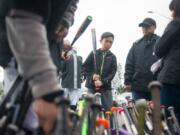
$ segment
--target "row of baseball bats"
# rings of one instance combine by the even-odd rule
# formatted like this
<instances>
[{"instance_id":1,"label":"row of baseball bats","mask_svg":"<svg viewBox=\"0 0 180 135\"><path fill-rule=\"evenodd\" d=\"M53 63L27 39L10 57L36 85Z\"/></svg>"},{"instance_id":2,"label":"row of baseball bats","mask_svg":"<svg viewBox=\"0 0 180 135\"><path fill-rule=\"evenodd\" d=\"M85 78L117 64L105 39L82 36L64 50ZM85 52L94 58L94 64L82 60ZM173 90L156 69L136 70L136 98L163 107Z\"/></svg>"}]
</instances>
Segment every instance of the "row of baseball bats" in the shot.
<instances>
[{"instance_id":1,"label":"row of baseball bats","mask_svg":"<svg viewBox=\"0 0 180 135\"><path fill-rule=\"evenodd\" d=\"M105 111L101 102L101 93L97 92L94 94L91 93L83 94L77 105L77 111L70 110L70 103L68 99L64 98L63 91L60 92L58 97L55 101L59 110L58 116L54 128L53 135L117 135L180 135L180 129L178 121L176 117L174 108L172 106L168 107L160 105L159 97L160 93L161 84L158 82L153 82L149 85L149 89L152 94L152 101L147 101L144 99L136 100L138 101L128 100L128 104L122 103L117 103L115 107L114 105L109 111ZM10 92L1 104L0 111L0 135L26 135L26 132L23 131L23 122L27 113L29 107L32 101L30 90L27 85L27 83L22 81L22 78L18 77ZM38 133L35 135L43 135Z\"/></svg>"},{"instance_id":2,"label":"row of baseball bats","mask_svg":"<svg viewBox=\"0 0 180 135\"><path fill-rule=\"evenodd\" d=\"M136 101L128 100L128 104L122 103L112 107L110 111L104 111L103 107L101 103L101 94L97 92L94 95L88 94L84 96L84 100L80 100L80 105L83 101L83 105L78 106L78 113L81 119L81 124L85 124L87 126L80 126L80 129L83 129L84 132L79 133L82 135L180 135L180 127L177 119L175 113L173 106L165 107L167 106L160 105L160 92L161 84L157 81L150 83L149 88L152 95L152 101L146 101L145 99L141 99ZM85 122L82 120L86 120Z\"/></svg>"}]
</instances>

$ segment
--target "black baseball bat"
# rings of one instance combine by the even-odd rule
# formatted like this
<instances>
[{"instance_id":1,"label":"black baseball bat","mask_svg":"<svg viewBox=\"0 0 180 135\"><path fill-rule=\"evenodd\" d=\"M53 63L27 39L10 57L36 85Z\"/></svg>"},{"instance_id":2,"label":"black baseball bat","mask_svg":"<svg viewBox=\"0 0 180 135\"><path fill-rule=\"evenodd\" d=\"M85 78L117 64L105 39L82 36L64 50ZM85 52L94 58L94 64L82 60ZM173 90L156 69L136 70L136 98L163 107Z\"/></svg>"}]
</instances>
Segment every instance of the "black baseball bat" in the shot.
<instances>
[{"instance_id":1,"label":"black baseball bat","mask_svg":"<svg viewBox=\"0 0 180 135\"><path fill-rule=\"evenodd\" d=\"M91 16L87 16L86 18L81 25L78 30L71 44L72 47L73 45L77 40L84 32L87 28L91 22L92 21L92 17Z\"/></svg>"}]
</instances>

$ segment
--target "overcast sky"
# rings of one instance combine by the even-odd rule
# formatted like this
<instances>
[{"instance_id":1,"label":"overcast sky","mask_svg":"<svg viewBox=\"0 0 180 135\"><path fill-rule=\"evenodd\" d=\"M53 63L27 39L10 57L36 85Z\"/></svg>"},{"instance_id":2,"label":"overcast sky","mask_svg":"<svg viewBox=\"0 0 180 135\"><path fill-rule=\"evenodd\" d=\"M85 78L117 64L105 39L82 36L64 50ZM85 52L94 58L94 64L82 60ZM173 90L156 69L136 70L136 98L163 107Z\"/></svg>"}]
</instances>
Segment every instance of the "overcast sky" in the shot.
<instances>
[{"instance_id":1,"label":"overcast sky","mask_svg":"<svg viewBox=\"0 0 180 135\"><path fill-rule=\"evenodd\" d=\"M146 17L151 17L155 19L157 23L157 27L156 34L161 35L163 31L169 20L156 14L148 14L147 12L151 10L164 15L170 17L170 13L168 7L171 0L80 0L78 5L78 9L75 16L75 23L71 28L68 36L67 37L68 40L72 41L77 30L80 25L87 15L90 15L94 18L91 24L79 40L75 44L78 54L82 56L84 60L92 49L91 28L96 28L98 48L100 47L99 40L100 36L103 32L108 31L112 32L115 36L115 40L111 50L116 56L118 60L122 65L124 71L124 66L127 54L133 42L142 37L141 27L139 29L138 24ZM2 78L0 76L0 81Z\"/></svg>"},{"instance_id":2,"label":"overcast sky","mask_svg":"<svg viewBox=\"0 0 180 135\"><path fill-rule=\"evenodd\" d=\"M127 54L133 42L142 37L142 32L138 25L145 17L151 17L155 19L157 23L157 28L156 33L161 36L167 24L170 20L159 15L158 14L162 14L166 16L170 17L170 12L168 8L170 0L80 0L80 3L78 5L78 9L76 13L74 25L71 28L68 36L67 37L71 42L77 30L80 25L87 15L92 15L93 19L92 23L79 40L75 44L76 49L77 47L78 54L82 56L84 60L92 49L91 28L96 28L98 48L100 47L99 40L100 36L103 32L108 31L112 32L115 36L115 40L111 50L116 56L118 60L122 65L124 71L124 66ZM157 14L152 14L146 13L151 10L159 13Z\"/></svg>"}]
</instances>

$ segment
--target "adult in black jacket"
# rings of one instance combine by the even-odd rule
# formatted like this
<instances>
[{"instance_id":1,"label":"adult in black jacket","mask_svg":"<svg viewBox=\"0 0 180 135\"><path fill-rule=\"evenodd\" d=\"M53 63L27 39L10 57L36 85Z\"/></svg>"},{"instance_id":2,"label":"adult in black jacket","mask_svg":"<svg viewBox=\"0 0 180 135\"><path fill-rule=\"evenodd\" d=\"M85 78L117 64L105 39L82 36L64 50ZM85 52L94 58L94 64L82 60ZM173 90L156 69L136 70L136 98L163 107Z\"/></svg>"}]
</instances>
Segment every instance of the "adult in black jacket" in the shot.
<instances>
[{"instance_id":1,"label":"adult in black jacket","mask_svg":"<svg viewBox=\"0 0 180 135\"><path fill-rule=\"evenodd\" d=\"M89 91L93 93L97 92L101 92L102 96L102 103L105 110L109 110L111 108L112 104L112 97L111 86L111 82L115 75L117 68L116 56L108 49L110 49L112 45L114 40L114 36L113 34L109 32L106 32L102 34L100 42L101 42L102 46L103 47L97 50L96 49L96 54L97 72L94 67L94 63L93 52L91 52L83 64L82 69L83 74L87 77L86 82L86 86L89 90Z\"/></svg>"},{"instance_id":2,"label":"adult in black jacket","mask_svg":"<svg viewBox=\"0 0 180 135\"><path fill-rule=\"evenodd\" d=\"M155 53L158 57L163 59L163 65L161 70L158 76L158 80L163 83L163 87L161 91L161 103L168 107L169 106L174 106L175 110L180 123L180 99L179 101L180 93L180 37L180 0L172 0L171 4L170 5L170 10L172 11L172 15L173 19L168 25L165 30L164 33L160 39L157 43L155 47Z\"/></svg>"},{"instance_id":3,"label":"adult in black jacket","mask_svg":"<svg viewBox=\"0 0 180 135\"><path fill-rule=\"evenodd\" d=\"M132 91L132 95L134 100L136 100L142 98L149 100L151 99L150 93L147 88L148 84L153 80L156 79L156 76L151 73L150 68L153 63L157 60L157 58L154 54L153 56L153 51L154 45L158 38L160 37L153 33L155 32L156 27L156 23L153 19L149 18L145 18L143 22L138 25L141 27L142 27L143 33L143 37L134 43L129 52L126 60L125 71L125 72L124 76L125 80L124 84L126 85L126 89L129 91Z\"/></svg>"}]
</instances>

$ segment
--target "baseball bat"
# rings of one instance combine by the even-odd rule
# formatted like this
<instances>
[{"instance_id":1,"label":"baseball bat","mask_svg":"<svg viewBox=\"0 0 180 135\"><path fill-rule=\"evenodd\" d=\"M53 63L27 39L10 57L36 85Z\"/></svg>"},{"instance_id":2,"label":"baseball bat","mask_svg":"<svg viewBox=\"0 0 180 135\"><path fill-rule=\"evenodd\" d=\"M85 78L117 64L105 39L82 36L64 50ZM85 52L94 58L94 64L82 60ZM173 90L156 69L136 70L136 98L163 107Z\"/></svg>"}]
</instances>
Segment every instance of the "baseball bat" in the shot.
<instances>
[{"instance_id":1,"label":"baseball bat","mask_svg":"<svg viewBox=\"0 0 180 135\"><path fill-rule=\"evenodd\" d=\"M153 130L153 135L158 135L162 134L161 119L160 104L160 89L162 85L161 84L161 83L157 81L155 81L151 82L148 86L148 87L151 92L152 98L153 104L154 102L154 107L152 111L153 112L152 114Z\"/></svg>"},{"instance_id":2,"label":"baseball bat","mask_svg":"<svg viewBox=\"0 0 180 135\"><path fill-rule=\"evenodd\" d=\"M97 69L96 54L97 45L96 40L96 33L95 29L91 29L92 37L93 53L94 63L94 69L96 74L98 72Z\"/></svg>"},{"instance_id":3,"label":"baseball bat","mask_svg":"<svg viewBox=\"0 0 180 135\"><path fill-rule=\"evenodd\" d=\"M126 113L124 109L123 108L119 108L119 113L121 117L121 118L123 121L124 125L126 129L129 133L133 133L132 132L131 126L133 125L131 125L132 123L131 124L126 114L124 113ZM133 134L136 135L137 135L137 133ZM134 127L133 126L133 128L134 128Z\"/></svg>"},{"instance_id":4,"label":"baseball bat","mask_svg":"<svg viewBox=\"0 0 180 135\"><path fill-rule=\"evenodd\" d=\"M167 119L167 123L171 133L173 134L171 135L176 135L177 133L173 123L173 118L172 117L168 117Z\"/></svg>"},{"instance_id":5,"label":"baseball bat","mask_svg":"<svg viewBox=\"0 0 180 135\"><path fill-rule=\"evenodd\" d=\"M173 120L174 126L176 130L177 134L180 134L180 127L177 119L174 112L174 107L170 106L169 108L168 106L168 109Z\"/></svg>"},{"instance_id":6,"label":"baseball bat","mask_svg":"<svg viewBox=\"0 0 180 135\"><path fill-rule=\"evenodd\" d=\"M136 107L139 114L137 118L138 122L137 128L138 130L138 134L141 135L145 135L144 128L145 130L145 116L146 104L146 100L144 99L140 99L136 101Z\"/></svg>"},{"instance_id":7,"label":"baseball bat","mask_svg":"<svg viewBox=\"0 0 180 135\"><path fill-rule=\"evenodd\" d=\"M87 28L91 22L92 21L92 17L91 16L87 16L86 18L81 25L78 30L71 44L72 47L77 40L77 39L81 38L80 37L84 32Z\"/></svg>"},{"instance_id":8,"label":"baseball bat","mask_svg":"<svg viewBox=\"0 0 180 135\"><path fill-rule=\"evenodd\" d=\"M96 121L96 125L98 128L97 135L107 135L107 132L103 132L110 127L109 122L108 120L101 118L100 118Z\"/></svg>"}]
</instances>

